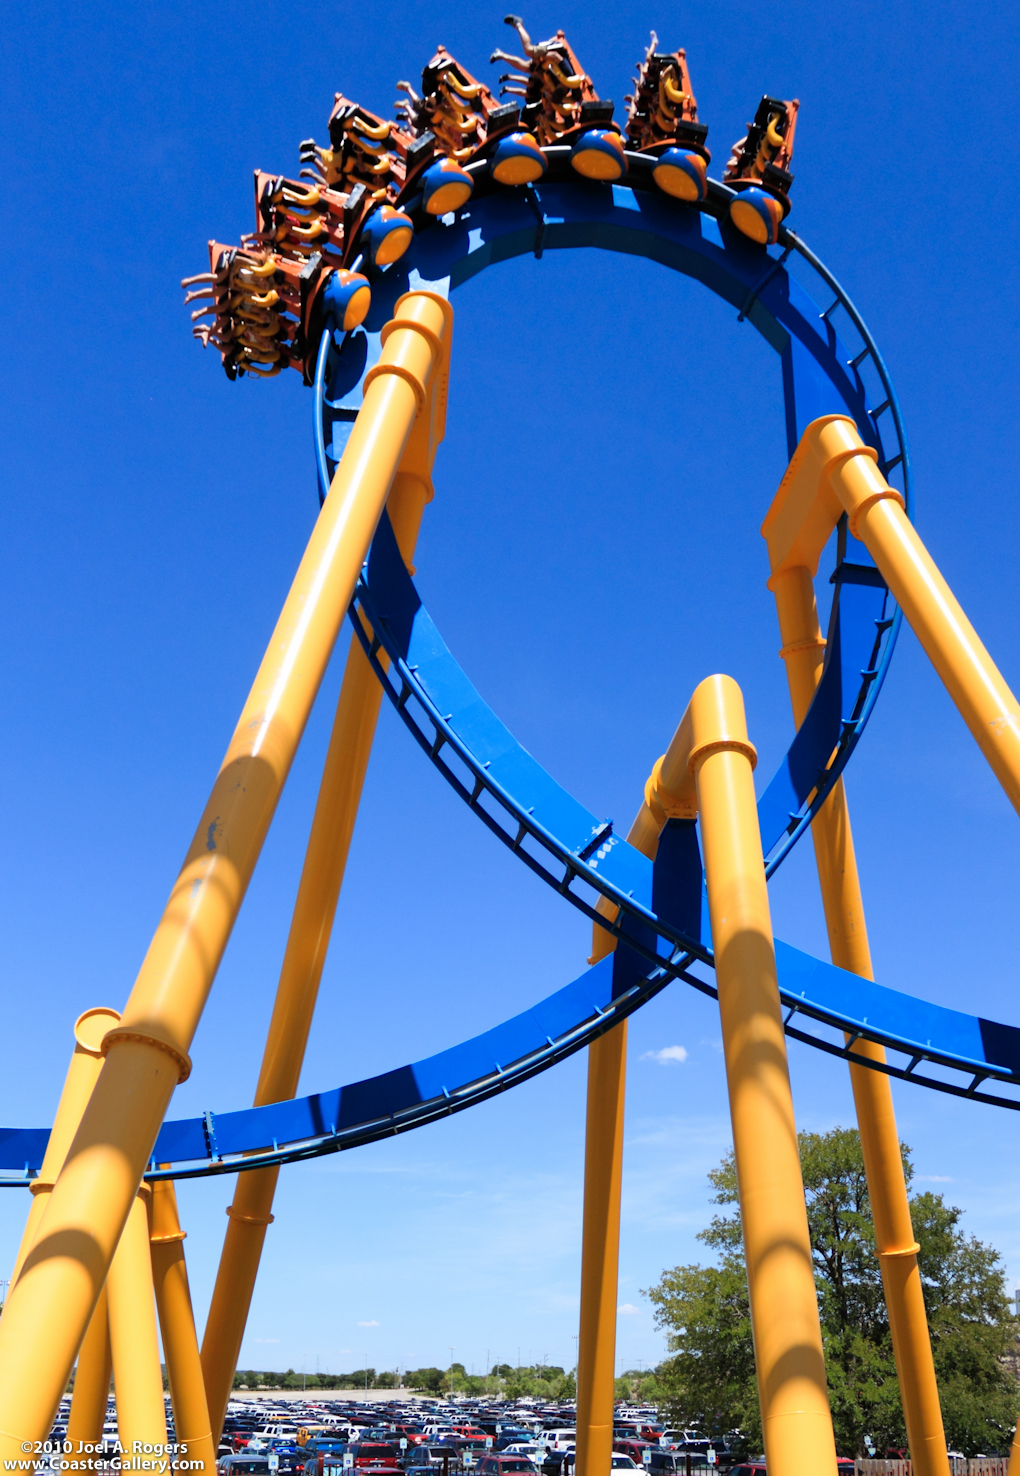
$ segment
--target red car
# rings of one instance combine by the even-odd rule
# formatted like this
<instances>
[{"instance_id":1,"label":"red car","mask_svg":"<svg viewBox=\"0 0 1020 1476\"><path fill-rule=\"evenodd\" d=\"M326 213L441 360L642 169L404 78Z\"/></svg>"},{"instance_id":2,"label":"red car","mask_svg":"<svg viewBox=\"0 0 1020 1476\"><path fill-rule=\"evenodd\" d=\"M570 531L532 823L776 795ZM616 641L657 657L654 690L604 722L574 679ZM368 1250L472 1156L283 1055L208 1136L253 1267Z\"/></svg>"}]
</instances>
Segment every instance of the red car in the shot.
<instances>
[{"instance_id":1,"label":"red car","mask_svg":"<svg viewBox=\"0 0 1020 1476\"><path fill-rule=\"evenodd\" d=\"M643 1464L643 1452L651 1447L651 1442L645 1440L630 1438L614 1440L612 1448L615 1452L627 1455L639 1466Z\"/></svg>"},{"instance_id":2,"label":"red car","mask_svg":"<svg viewBox=\"0 0 1020 1476\"><path fill-rule=\"evenodd\" d=\"M393 1426L394 1433L398 1439L403 1436L408 1439L410 1445L417 1445L425 1442L426 1437L420 1427L411 1425L401 1424L397 1424Z\"/></svg>"},{"instance_id":3,"label":"red car","mask_svg":"<svg viewBox=\"0 0 1020 1476\"><path fill-rule=\"evenodd\" d=\"M349 1450L352 1455L355 1468L369 1467L376 1471L384 1469L399 1471L398 1449L393 1445L377 1442L365 1441L350 1446Z\"/></svg>"}]
</instances>

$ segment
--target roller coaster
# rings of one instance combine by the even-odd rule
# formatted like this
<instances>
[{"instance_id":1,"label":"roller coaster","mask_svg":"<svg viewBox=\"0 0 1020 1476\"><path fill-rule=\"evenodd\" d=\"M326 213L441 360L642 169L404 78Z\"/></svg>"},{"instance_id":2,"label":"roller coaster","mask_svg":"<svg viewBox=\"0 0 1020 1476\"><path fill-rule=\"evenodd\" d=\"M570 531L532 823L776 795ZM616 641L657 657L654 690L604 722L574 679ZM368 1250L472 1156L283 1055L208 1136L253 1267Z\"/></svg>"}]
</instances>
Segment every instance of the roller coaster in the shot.
<instances>
[{"instance_id":1,"label":"roller coaster","mask_svg":"<svg viewBox=\"0 0 1020 1476\"><path fill-rule=\"evenodd\" d=\"M32 1205L0 1327L0 1452L11 1459L45 1436L77 1359L68 1438L83 1450L100 1435L112 1368L122 1440L166 1444L157 1311L182 1458L211 1471L281 1166L408 1131L502 1093L587 1047L589 1067L578 1401L579 1476L609 1472L627 1017L675 981L720 1001L768 1467L778 1476L836 1469L784 1040L786 1035L850 1064L912 1459L921 1476L949 1471L888 1078L1016 1111L1020 1104L1020 1029L928 1003L873 980L841 774L865 733L906 616L1011 800L1020 809L1020 719L1016 702L914 531L912 469L900 407L882 356L852 301L787 221L798 101L765 98L715 181L684 52L647 47L621 126L561 32L538 44L512 16L524 55L493 53L511 66L499 98L441 47L389 122L337 93L326 148L306 140L298 180L255 173L256 231L233 248L210 242L210 271L185 280L198 338L218 351L228 377L267 378L294 367L312 390L320 516L126 1010L86 1010L53 1128L0 1130L0 1184L32 1189ZM499 261L583 247L645 258L702 283L762 335L779 357L790 465L762 523L796 728L786 756L755 802L741 692L728 676L705 679L650 778L630 831L586 809L527 752L483 700L443 640L413 581L412 555L445 425L454 290ZM307 1097L295 1095L378 712L384 695L430 763L490 832L594 926L590 967L537 1006L437 1055ZM190 1072L190 1042L345 615L354 628L254 1106L165 1121L174 1086ZM202 1347L195 1331L173 1181L237 1175L224 1249ZM833 961L818 960L772 937L765 883L810 830L821 882ZM829 627L821 635L813 586L823 554L834 549Z\"/></svg>"}]
</instances>

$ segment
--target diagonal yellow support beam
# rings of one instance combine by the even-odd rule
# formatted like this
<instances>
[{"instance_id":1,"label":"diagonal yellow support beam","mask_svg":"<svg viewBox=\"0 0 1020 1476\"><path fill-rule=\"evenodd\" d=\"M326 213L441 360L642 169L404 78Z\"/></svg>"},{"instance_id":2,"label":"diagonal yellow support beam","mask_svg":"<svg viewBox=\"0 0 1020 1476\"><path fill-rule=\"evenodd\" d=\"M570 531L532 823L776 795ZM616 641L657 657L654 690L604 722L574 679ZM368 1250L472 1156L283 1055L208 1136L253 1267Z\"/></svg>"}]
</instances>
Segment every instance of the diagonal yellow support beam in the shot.
<instances>
[{"instance_id":1,"label":"diagonal yellow support beam","mask_svg":"<svg viewBox=\"0 0 1020 1476\"><path fill-rule=\"evenodd\" d=\"M153 1283L174 1416L175 1437L180 1461L190 1461L188 1469L213 1475L216 1469L217 1442L213 1440L200 1358L183 1244L185 1233L180 1226L174 1182L165 1180L153 1183L149 1217L149 1236Z\"/></svg>"},{"instance_id":2,"label":"diagonal yellow support beam","mask_svg":"<svg viewBox=\"0 0 1020 1476\"><path fill-rule=\"evenodd\" d=\"M913 1229L889 1077L851 1062L850 1072L908 1440L916 1476L949 1476L949 1463ZM840 778L815 817L811 829L832 960L838 966L870 980L874 977L844 784ZM776 599L784 659L795 723L801 726L821 676L825 642L820 631L811 572L802 565L790 565L771 576L769 583ZM884 1064L886 1051L878 1044L861 1040L854 1045L855 1052Z\"/></svg>"},{"instance_id":3,"label":"diagonal yellow support beam","mask_svg":"<svg viewBox=\"0 0 1020 1476\"><path fill-rule=\"evenodd\" d=\"M119 1441L128 1453L145 1446L166 1447L167 1435L148 1228L148 1204L153 1190L146 1183L135 1197L113 1258L106 1284L113 1377L116 1400Z\"/></svg>"},{"instance_id":4,"label":"diagonal yellow support beam","mask_svg":"<svg viewBox=\"0 0 1020 1476\"><path fill-rule=\"evenodd\" d=\"M112 1372L112 1352L110 1344L107 1289L104 1285L79 1352L66 1435L73 1458L81 1455L86 1445L96 1445L101 1440L107 1412Z\"/></svg>"},{"instance_id":5,"label":"diagonal yellow support beam","mask_svg":"<svg viewBox=\"0 0 1020 1476\"><path fill-rule=\"evenodd\" d=\"M1012 804L1020 812L1020 706L905 513L901 494L890 486L878 468L876 451L864 444L852 419L838 415L818 418L806 428L762 528L768 545L772 575L798 565L815 574L820 553L843 511L847 513L850 532L866 546Z\"/></svg>"},{"instance_id":6,"label":"diagonal yellow support beam","mask_svg":"<svg viewBox=\"0 0 1020 1476\"><path fill-rule=\"evenodd\" d=\"M120 1021L119 1012L103 1007L97 1007L86 1011L76 1019L74 1030L75 1045L39 1174L29 1187L32 1196L29 1213L10 1280L12 1288L18 1279L26 1257L34 1244L48 1200L80 1122L102 1066L102 1041L108 1031Z\"/></svg>"},{"instance_id":7,"label":"diagonal yellow support beam","mask_svg":"<svg viewBox=\"0 0 1020 1476\"><path fill-rule=\"evenodd\" d=\"M102 1006L85 1011L74 1023L75 1046L38 1177L30 1186L32 1195L30 1211L10 1280L13 1285L35 1240L49 1198L102 1066L101 1042L109 1029L120 1021L120 1013ZM92 1317L79 1354L67 1431L72 1452L80 1454L83 1446L100 1440L105 1419L112 1369L106 1292L104 1287Z\"/></svg>"},{"instance_id":8,"label":"diagonal yellow support beam","mask_svg":"<svg viewBox=\"0 0 1020 1476\"><path fill-rule=\"evenodd\" d=\"M0 1459L20 1460L23 1442L45 1439L129 1214L175 1086L190 1070L188 1051L369 547L414 423L422 411L438 426L445 403L445 385L428 394L444 361L443 346L451 316L448 303L420 291L401 298L385 331L381 361L366 375L364 403L242 713L187 856L123 1013L122 1024L105 1036L106 1060L0 1324Z\"/></svg>"},{"instance_id":9,"label":"diagonal yellow support beam","mask_svg":"<svg viewBox=\"0 0 1020 1476\"><path fill-rule=\"evenodd\" d=\"M380 709L382 690L356 635L350 646L253 1105L258 1106L294 1097L297 1088ZM219 1436L233 1382L266 1233L271 1221L279 1168L268 1166L238 1176L202 1345L202 1363L213 1430ZM424 508L432 496L431 471L438 440L411 436L386 507L401 553L411 563ZM449 334L443 349L449 353Z\"/></svg>"}]
</instances>

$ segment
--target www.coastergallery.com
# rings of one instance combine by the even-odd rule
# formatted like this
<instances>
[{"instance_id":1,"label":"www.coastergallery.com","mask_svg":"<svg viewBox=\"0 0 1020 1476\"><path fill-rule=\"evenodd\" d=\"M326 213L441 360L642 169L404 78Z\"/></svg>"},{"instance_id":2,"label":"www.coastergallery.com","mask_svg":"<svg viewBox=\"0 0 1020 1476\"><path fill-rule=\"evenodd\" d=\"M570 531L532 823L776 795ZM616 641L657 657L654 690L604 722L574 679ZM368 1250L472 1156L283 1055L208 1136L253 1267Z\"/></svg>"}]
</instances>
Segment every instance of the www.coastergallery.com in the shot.
<instances>
[{"instance_id":1,"label":"www.coastergallery.com","mask_svg":"<svg viewBox=\"0 0 1020 1476\"><path fill-rule=\"evenodd\" d=\"M27 1472L35 1470L41 1458L49 1469L73 1472L108 1471L150 1473L154 1476L170 1476L171 1472L201 1470L204 1463L201 1459L189 1460L179 1454L184 1447L176 1444L159 1445L136 1441L126 1450L118 1440L93 1444L86 1442L26 1441L21 1444L25 1459L4 1459L2 1464L4 1472Z\"/></svg>"}]
</instances>

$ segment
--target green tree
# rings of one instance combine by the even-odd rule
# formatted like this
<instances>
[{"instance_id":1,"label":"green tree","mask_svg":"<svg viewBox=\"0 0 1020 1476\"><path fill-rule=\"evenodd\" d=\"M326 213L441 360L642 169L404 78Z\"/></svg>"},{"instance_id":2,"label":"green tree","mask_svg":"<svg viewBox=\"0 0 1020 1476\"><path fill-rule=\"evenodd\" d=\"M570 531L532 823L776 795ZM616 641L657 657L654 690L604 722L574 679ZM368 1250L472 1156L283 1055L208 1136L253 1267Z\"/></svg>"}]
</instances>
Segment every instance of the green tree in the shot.
<instances>
[{"instance_id":1,"label":"green tree","mask_svg":"<svg viewBox=\"0 0 1020 1476\"><path fill-rule=\"evenodd\" d=\"M408 1387L415 1390L423 1390L437 1395L442 1389L444 1378L443 1371L436 1367L424 1367L419 1369L406 1371L405 1380Z\"/></svg>"},{"instance_id":2,"label":"green tree","mask_svg":"<svg viewBox=\"0 0 1020 1476\"><path fill-rule=\"evenodd\" d=\"M906 1439L858 1132L839 1128L825 1134L801 1133L799 1141L836 1443L842 1453L865 1454L865 1434L880 1448L903 1445ZM911 1209L948 1443L968 1454L1007 1449L1020 1402L1016 1380L1003 1362L1017 1343L1018 1326L1011 1316L998 1252L959 1229L961 1213L937 1194L923 1193L911 1197ZM762 1444L739 1208L733 1214L716 1216L698 1238L718 1253L718 1265L673 1267L648 1293L673 1355L658 1371L672 1421L683 1425L699 1424L714 1435L740 1428L746 1451L759 1452ZM719 1205L738 1206L736 1166L731 1153L709 1176ZM913 1175L907 1147L902 1149L908 1185Z\"/></svg>"},{"instance_id":3,"label":"green tree","mask_svg":"<svg viewBox=\"0 0 1020 1476\"><path fill-rule=\"evenodd\" d=\"M658 1370L630 1369L614 1380L614 1399L624 1401L637 1401L656 1405L666 1400L667 1392L661 1383Z\"/></svg>"}]
</instances>

